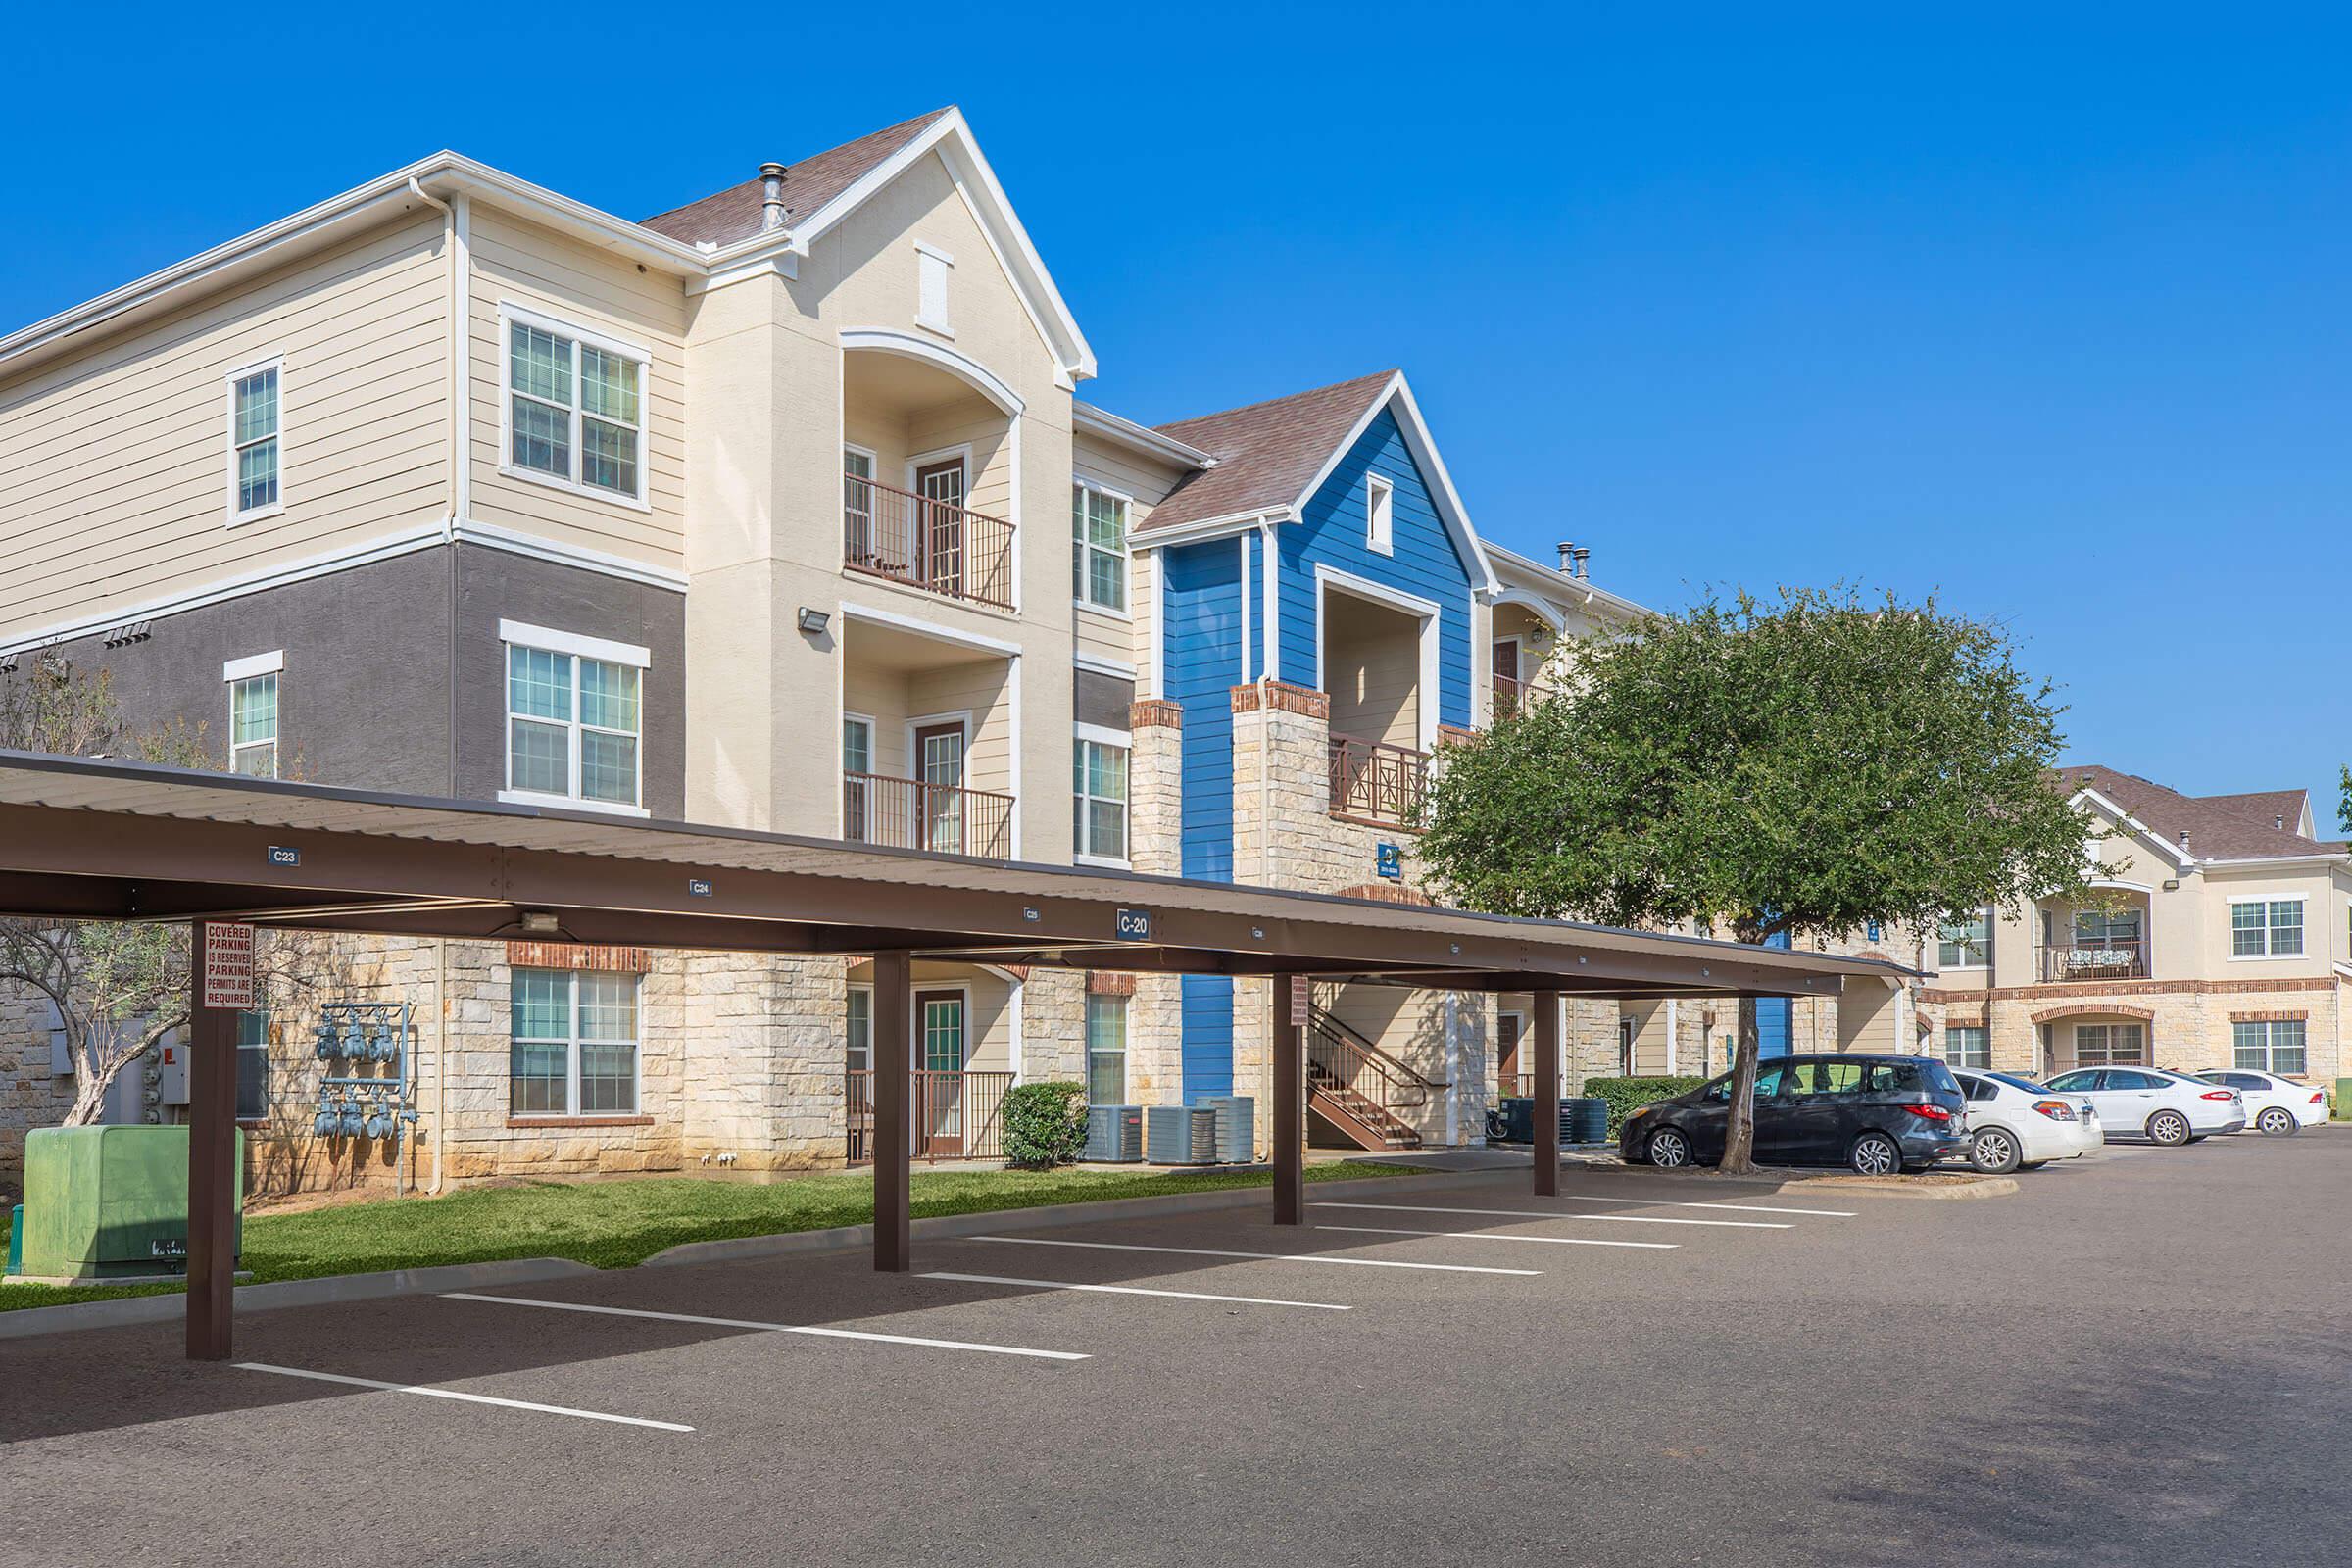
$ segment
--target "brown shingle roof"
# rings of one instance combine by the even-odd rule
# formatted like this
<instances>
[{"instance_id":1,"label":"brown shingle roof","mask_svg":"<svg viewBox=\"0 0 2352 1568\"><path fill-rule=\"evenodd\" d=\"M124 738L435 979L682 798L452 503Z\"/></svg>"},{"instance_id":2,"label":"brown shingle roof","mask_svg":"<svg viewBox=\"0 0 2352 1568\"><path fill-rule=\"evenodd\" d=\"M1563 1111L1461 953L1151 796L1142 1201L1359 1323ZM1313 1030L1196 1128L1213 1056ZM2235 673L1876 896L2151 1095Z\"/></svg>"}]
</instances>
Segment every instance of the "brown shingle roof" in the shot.
<instances>
[{"instance_id":1,"label":"brown shingle roof","mask_svg":"<svg viewBox=\"0 0 2352 1568\"><path fill-rule=\"evenodd\" d=\"M807 220L952 110L952 105L892 125L788 166L781 194L790 212L788 222ZM755 177L676 209L641 220L644 226L687 243L709 242L722 246L760 232L764 195L761 179Z\"/></svg>"},{"instance_id":2,"label":"brown shingle roof","mask_svg":"<svg viewBox=\"0 0 2352 1568\"><path fill-rule=\"evenodd\" d=\"M2060 770L2069 791L2086 786L2117 805L2177 848L2183 829L2189 834L2187 852L2200 859L2259 858L2342 853L2342 846L2307 838L2291 829L2281 830L2274 825L2281 814L2290 823L2299 823L2305 803L2304 792L2290 790L2206 797L2188 797L2145 778L2087 763Z\"/></svg>"},{"instance_id":3,"label":"brown shingle roof","mask_svg":"<svg viewBox=\"0 0 2352 1568\"><path fill-rule=\"evenodd\" d=\"M1185 523L1274 509L1296 502L1337 446L1397 373L1393 369L1292 395L1155 427L1160 432L1211 454L1218 466L1191 476L1153 509L1138 535Z\"/></svg>"}]
</instances>

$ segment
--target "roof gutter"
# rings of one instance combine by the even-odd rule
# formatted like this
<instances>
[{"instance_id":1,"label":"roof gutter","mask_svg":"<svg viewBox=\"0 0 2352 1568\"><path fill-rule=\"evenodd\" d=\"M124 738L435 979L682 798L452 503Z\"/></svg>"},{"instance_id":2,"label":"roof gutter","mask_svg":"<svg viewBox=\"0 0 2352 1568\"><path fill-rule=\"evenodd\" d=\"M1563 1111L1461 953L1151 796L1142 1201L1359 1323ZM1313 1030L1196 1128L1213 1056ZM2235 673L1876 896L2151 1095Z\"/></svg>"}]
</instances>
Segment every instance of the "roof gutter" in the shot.
<instances>
[{"instance_id":1,"label":"roof gutter","mask_svg":"<svg viewBox=\"0 0 2352 1568\"><path fill-rule=\"evenodd\" d=\"M1180 466L1202 470L1216 466L1218 460L1205 451L1090 404L1073 400L1073 421L1075 428Z\"/></svg>"}]
</instances>

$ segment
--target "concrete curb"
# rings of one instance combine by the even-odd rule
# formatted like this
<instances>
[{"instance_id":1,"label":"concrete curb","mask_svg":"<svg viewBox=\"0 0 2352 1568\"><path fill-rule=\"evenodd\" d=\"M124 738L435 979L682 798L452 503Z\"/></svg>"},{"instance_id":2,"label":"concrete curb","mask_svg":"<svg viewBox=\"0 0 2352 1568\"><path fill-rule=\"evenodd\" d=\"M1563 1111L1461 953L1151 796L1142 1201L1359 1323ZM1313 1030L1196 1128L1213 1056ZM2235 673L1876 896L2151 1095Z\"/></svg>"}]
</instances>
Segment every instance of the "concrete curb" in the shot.
<instances>
[{"instance_id":1,"label":"concrete curb","mask_svg":"<svg viewBox=\"0 0 2352 1568\"><path fill-rule=\"evenodd\" d=\"M2020 1186L2014 1178L1989 1176L1964 1183L1911 1183L1898 1178L1826 1177L1803 1178L1784 1184L1782 1192L1820 1192L1830 1194L1845 1193L1873 1197L1895 1197L1907 1199L1956 1200L1992 1198L2016 1194Z\"/></svg>"},{"instance_id":2,"label":"concrete curb","mask_svg":"<svg viewBox=\"0 0 2352 1568\"><path fill-rule=\"evenodd\" d=\"M915 1240L958 1238L1015 1227L1027 1229L1052 1228L1130 1218L1148 1218L1207 1212L1268 1204L1269 1187L1244 1187L1207 1192L1171 1194L915 1219L910 1226ZM691 1265L755 1259L871 1246L872 1226L858 1225L831 1229L684 1244L648 1258L644 1267ZM1481 1170L1314 1183L1307 1188L1310 1203L1316 1197L1352 1198L1400 1191L1439 1191L1493 1178L1494 1170Z\"/></svg>"},{"instance_id":3,"label":"concrete curb","mask_svg":"<svg viewBox=\"0 0 2352 1568\"><path fill-rule=\"evenodd\" d=\"M241 1286L234 1293L237 1313L360 1300L393 1296L520 1284L600 1272L594 1266L567 1259L540 1257L334 1276ZM0 1339L138 1324L181 1321L184 1315L184 1294L176 1292L0 1312Z\"/></svg>"}]
</instances>

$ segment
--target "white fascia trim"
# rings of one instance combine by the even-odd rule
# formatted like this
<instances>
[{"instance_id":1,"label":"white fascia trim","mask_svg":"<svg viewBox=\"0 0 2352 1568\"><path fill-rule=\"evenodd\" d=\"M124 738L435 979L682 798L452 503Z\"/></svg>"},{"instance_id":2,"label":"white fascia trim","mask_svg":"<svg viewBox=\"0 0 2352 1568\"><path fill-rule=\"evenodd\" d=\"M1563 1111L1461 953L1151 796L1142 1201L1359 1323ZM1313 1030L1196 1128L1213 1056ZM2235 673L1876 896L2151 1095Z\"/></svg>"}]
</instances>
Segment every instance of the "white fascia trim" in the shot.
<instances>
[{"instance_id":1,"label":"white fascia trim","mask_svg":"<svg viewBox=\"0 0 2352 1568\"><path fill-rule=\"evenodd\" d=\"M1281 679L1280 563L1276 526L1271 522L1262 522L1259 527L1262 594L1263 594L1261 674L1265 679Z\"/></svg>"},{"instance_id":2,"label":"white fascia trim","mask_svg":"<svg viewBox=\"0 0 2352 1568\"><path fill-rule=\"evenodd\" d=\"M2080 787L2069 801L2069 805L2080 805L2086 801L2096 806L2117 822L2131 830L2179 866L2187 867L2197 863L2193 854L2183 854L2179 848L2116 803L2091 787Z\"/></svg>"},{"instance_id":3,"label":"white fascia trim","mask_svg":"<svg viewBox=\"0 0 2352 1568\"><path fill-rule=\"evenodd\" d=\"M2291 856L2261 857L2211 858L2202 862L2209 867L2232 867L2257 865L2280 867L2320 867L2340 865L2352 857L2346 854L2303 854Z\"/></svg>"},{"instance_id":4,"label":"white fascia trim","mask_svg":"<svg viewBox=\"0 0 2352 1568\"><path fill-rule=\"evenodd\" d=\"M901 630L955 646L973 649L1017 660L1023 651L1017 644L978 633L963 631L893 611L843 601L837 607L845 620L860 620Z\"/></svg>"},{"instance_id":5,"label":"white fascia trim","mask_svg":"<svg viewBox=\"0 0 2352 1568\"><path fill-rule=\"evenodd\" d=\"M1132 548L1155 548L1203 542L1293 520L1298 516L1294 508L1277 508L1226 514L1164 527L1147 526L1141 534L1131 536Z\"/></svg>"},{"instance_id":6,"label":"white fascia trim","mask_svg":"<svg viewBox=\"0 0 2352 1568\"><path fill-rule=\"evenodd\" d=\"M0 644L0 654L20 653L65 641L130 621L158 618L444 544L449 526L445 518L407 527L359 546L232 576L205 586L51 625Z\"/></svg>"},{"instance_id":7,"label":"white fascia trim","mask_svg":"<svg viewBox=\"0 0 2352 1568\"><path fill-rule=\"evenodd\" d=\"M1471 569L1473 592L1494 593L1501 587L1401 371L1368 405L1346 436L1336 444L1321 466L1288 510L1295 515L1303 515L1306 507L1380 413L1396 406L1399 428L1417 464L1434 482L1439 513Z\"/></svg>"},{"instance_id":8,"label":"white fascia trim","mask_svg":"<svg viewBox=\"0 0 2352 1568\"><path fill-rule=\"evenodd\" d=\"M1025 413L1025 403L1007 382L974 359L929 338L889 327L842 328L838 334L841 350L889 353L927 363L968 383L1010 417L1018 418Z\"/></svg>"},{"instance_id":9,"label":"white fascia trim","mask_svg":"<svg viewBox=\"0 0 2352 1568\"><path fill-rule=\"evenodd\" d=\"M1072 400L1073 428L1181 467L1203 470L1216 466L1216 460L1208 453L1093 405Z\"/></svg>"},{"instance_id":10,"label":"white fascia trim","mask_svg":"<svg viewBox=\"0 0 2352 1568\"><path fill-rule=\"evenodd\" d=\"M1080 651L1073 654L1073 663L1076 668L1102 675L1134 681L1138 678L1138 665Z\"/></svg>"},{"instance_id":11,"label":"white fascia trim","mask_svg":"<svg viewBox=\"0 0 2352 1568\"><path fill-rule=\"evenodd\" d=\"M1548 625L1556 636L1566 635L1565 616L1543 595L1528 590L1504 589L1491 597L1490 604L1496 607L1508 605L1528 610ZM1494 638L1498 642L1506 639Z\"/></svg>"},{"instance_id":12,"label":"white fascia trim","mask_svg":"<svg viewBox=\"0 0 2352 1568\"><path fill-rule=\"evenodd\" d=\"M1425 619L1438 617L1442 607L1435 601L1346 571L1323 563L1316 563L1315 575L1319 588L1327 587L1385 605Z\"/></svg>"},{"instance_id":13,"label":"white fascia trim","mask_svg":"<svg viewBox=\"0 0 2352 1568\"><path fill-rule=\"evenodd\" d=\"M2260 893L2227 896L2226 901L2228 905L2287 903L2308 904L2308 895L2304 892L2285 893Z\"/></svg>"},{"instance_id":14,"label":"white fascia trim","mask_svg":"<svg viewBox=\"0 0 2352 1568\"><path fill-rule=\"evenodd\" d=\"M523 805L640 818L650 817L650 811L641 808L531 791L500 789L496 798L500 803Z\"/></svg>"},{"instance_id":15,"label":"white fascia trim","mask_svg":"<svg viewBox=\"0 0 2352 1568\"><path fill-rule=\"evenodd\" d=\"M938 150L988 241L1065 376L1073 380L1096 376L1096 358L971 133L960 110L950 110L898 151L788 231L791 249L808 256L811 245L911 167ZM713 253L728 260L761 242L758 238Z\"/></svg>"},{"instance_id":16,"label":"white fascia trim","mask_svg":"<svg viewBox=\"0 0 2352 1568\"><path fill-rule=\"evenodd\" d=\"M502 643L518 644L546 652L569 655L643 668L651 666L651 650L640 646L502 618L497 624Z\"/></svg>"},{"instance_id":17,"label":"white fascia trim","mask_svg":"<svg viewBox=\"0 0 2352 1568\"><path fill-rule=\"evenodd\" d=\"M1085 723L1073 723L1073 737L1123 750L1132 749L1132 731Z\"/></svg>"},{"instance_id":18,"label":"white fascia trim","mask_svg":"<svg viewBox=\"0 0 2352 1568\"><path fill-rule=\"evenodd\" d=\"M527 557L681 593L687 591L689 579L683 571L643 563L584 546L548 539L500 526L470 520L459 523L453 532L457 541Z\"/></svg>"},{"instance_id":19,"label":"white fascia trim","mask_svg":"<svg viewBox=\"0 0 2352 1568\"><path fill-rule=\"evenodd\" d=\"M222 682L230 683L266 674L280 673L283 669L285 661L283 649L224 662L222 668Z\"/></svg>"}]
</instances>

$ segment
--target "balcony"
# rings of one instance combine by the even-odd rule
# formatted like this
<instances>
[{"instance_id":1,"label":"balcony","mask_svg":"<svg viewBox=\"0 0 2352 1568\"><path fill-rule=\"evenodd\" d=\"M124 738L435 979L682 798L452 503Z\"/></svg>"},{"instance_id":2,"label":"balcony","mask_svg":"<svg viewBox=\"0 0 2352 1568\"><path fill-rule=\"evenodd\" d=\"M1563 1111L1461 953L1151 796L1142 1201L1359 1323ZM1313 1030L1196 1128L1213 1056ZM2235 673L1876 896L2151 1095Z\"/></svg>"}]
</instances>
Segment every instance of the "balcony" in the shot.
<instances>
[{"instance_id":1,"label":"balcony","mask_svg":"<svg viewBox=\"0 0 2352 1568\"><path fill-rule=\"evenodd\" d=\"M1013 608L1012 559L1013 527L1009 522L947 502L890 486L853 471L844 471L844 565L852 569L951 599L1009 610Z\"/></svg>"},{"instance_id":2,"label":"balcony","mask_svg":"<svg viewBox=\"0 0 2352 1568\"><path fill-rule=\"evenodd\" d=\"M1493 694L1493 716L1497 721L1513 716L1532 700L1533 687L1531 682L1497 673L1492 676Z\"/></svg>"},{"instance_id":3,"label":"balcony","mask_svg":"<svg viewBox=\"0 0 2352 1568\"><path fill-rule=\"evenodd\" d=\"M1330 814L1380 825L1409 827L1416 821L1427 788L1430 758L1424 753L1361 737L1334 734L1329 739Z\"/></svg>"},{"instance_id":4,"label":"balcony","mask_svg":"<svg viewBox=\"0 0 2352 1568\"><path fill-rule=\"evenodd\" d=\"M2149 978L2151 974L2147 942L2142 938L2121 937L2093 943L2083 942L2039 947L2037 972L2041 983L2090 982Z\"/></svg>"},{"instance_id":5,"label":"balcony","mask_svg":"<svg viewBox=\"0 0 2352 1568\"><path fill-rule=\"evenodd\" d=\"M988 859L1010 860L1014 796L906 778L844 770L843 837L850 842Z\"/></svg>"}]
</instances>

